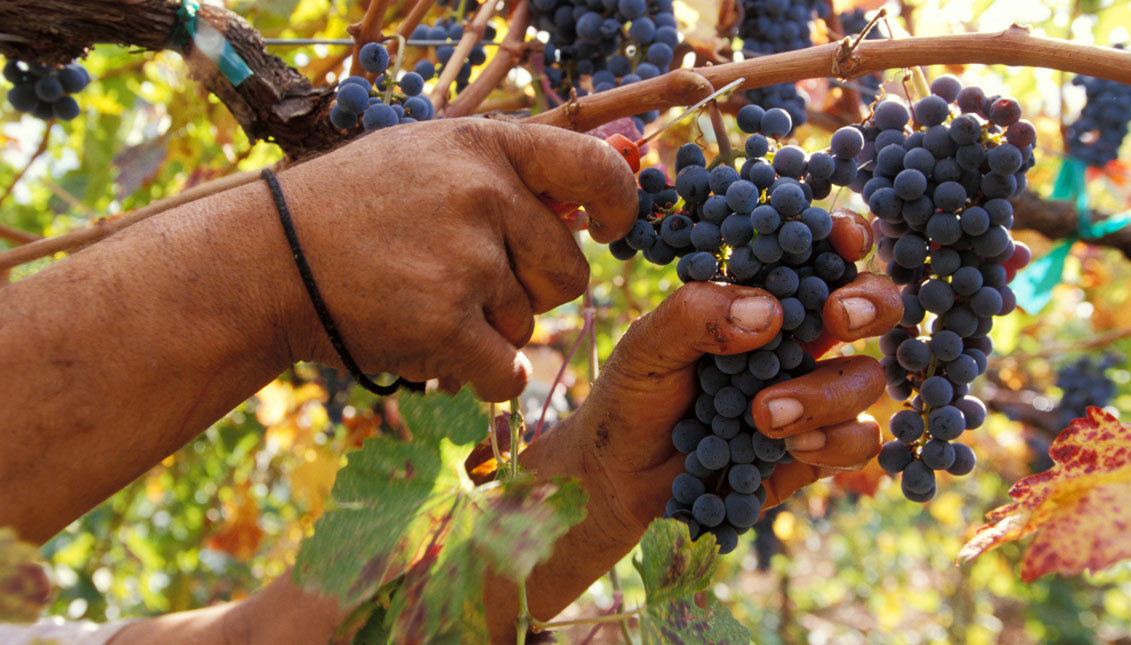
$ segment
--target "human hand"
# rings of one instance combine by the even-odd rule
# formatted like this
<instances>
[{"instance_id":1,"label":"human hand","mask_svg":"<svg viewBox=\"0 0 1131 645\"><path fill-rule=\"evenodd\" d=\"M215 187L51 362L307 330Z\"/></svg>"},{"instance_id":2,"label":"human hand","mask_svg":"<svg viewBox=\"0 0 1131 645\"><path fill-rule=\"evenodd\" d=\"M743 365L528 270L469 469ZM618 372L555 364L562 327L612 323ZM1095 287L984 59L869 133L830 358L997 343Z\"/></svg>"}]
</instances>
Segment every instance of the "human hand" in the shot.
<instances>
[{"instance_id":1,"label":"human hand","mask_svg":"<svg viewBox=\"0 0 1131 645\"><path fill-rule=\"evenodd\" d=\"M525 585L531 614L545 620L557 614L638 543L649 523L663 513L676 476L683 471L685 456L674 448L670 431L687 413L699 392L696 364L704 353L733 354L749 351L768 343L780 330L782 311L776 298L760 289L730 284L698 282L683 286L652 312L635 322L617 344L583 406L520 454L520 463L542 480L558 476L577 478L590 494L586 518L558 541L550 560L534 568ZM784 437L796 461L778 466L766 485L766 507L777 504L802 487L837 470L859 468L880 449L878 424L857 418L884 390L884 374L876 361L863 355L822 361L812 373L765 389L755 398L753 414L757 426L776 437ZM903 315L899 289L886 277L864 274L831 294L823 310L824 334L805 348L814 356L822 355L838 343L887 332ZM484 586L492 642L511 642L518 596L516 587L496 578ZM857 214L835 210L831 242L839 254L851 262L864 257L872 248L871 230ZM779 402L790 397L801 404L801 414L794 420L773 419L772 410L798 406Z\"/></svg>"},{"instance_id":2,"label":"human hand","mask_svg":"<svg viewBox=\"0 0 1131 645\"><path fill-rule=\"evenodd\" d=\"M663 513L674 477L683 471L685 456L672 446L670 430L688 411L699 391L695 365L703 353L732 354L753 350L770 341L780 331L781 311L776 299L762 290L734 285L695 283L685 286L629 329L604 367L589 399L576 415L576 431L588 434L579 443L603 469L607 484L590 495L608 497L601 506L621 515L637 538L651 520ZM772 438L783 438L795 461L779 465L765 484L767 497L764 509L777 504L800 488L838 470L860 468L880 449L878 424L857 417L884 392L884 375L876 360L862 355L822 360L814 372L762 390L754 400L752 415L758 429ZM823 310L824 334L805 349L818 358L841 341L849 341L886 332L903 316L898 288L888 278L862 273L856 280L831 294ZM851 261L866 255L871 241L867 226L858 215L841 212L835 223L838 250Z\"/></svg>"},{"instance_id":3,"label":"human hand","mask_svg":"<svg viewBox=\"0 0 1131 645\"><path fill-rule=\"evenodd\" d=\"M279 176L296 224L297 232L320 289L351 354L365 372L393 372L416 382L438 377L472 384L482 399L496 402L516 396L525 386L529 366L518 351L533 332L533 316L580 296L588 280L588 264L567 227L539 198L585 205L592 238L609 243L627 232L636 218L636 183L626 162L600 139L546 126L517 125L483 119L451 119L379 130L325 156L298 165ZM338 365L338 359L300 287L290 309L293 330L287 335L293 359Z\"/></svg>"}]
</instances>

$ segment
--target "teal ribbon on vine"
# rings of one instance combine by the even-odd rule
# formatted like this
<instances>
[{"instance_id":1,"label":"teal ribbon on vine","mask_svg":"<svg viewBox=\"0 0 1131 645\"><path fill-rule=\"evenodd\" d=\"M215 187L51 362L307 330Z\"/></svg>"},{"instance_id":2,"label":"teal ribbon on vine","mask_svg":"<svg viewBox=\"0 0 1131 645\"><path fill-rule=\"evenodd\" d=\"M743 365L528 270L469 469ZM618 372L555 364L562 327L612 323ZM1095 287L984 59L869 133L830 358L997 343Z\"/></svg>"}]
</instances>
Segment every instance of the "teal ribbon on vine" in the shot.
<instances>
[{"instance_id":1,"label":"teal ribbon on vine","mask_svg":"<svg viewBox=\"0 0 1131 645\"><path fill-rule=\"evenodd\" d=\"M234 86L238 86L254 73L226 39L217 31L205 22L206 34L198 30L199 0L183 0L177 12L177 21L171 37L172 44L182 53L191 41L197 49L215 63L221 72Z\"/></svg>"},{"instance_id":2,"label":"teal ribbon on vine","mask_svg":"<svg viewBox=\"0 0 1131 645\"><path fill-rule=\"evenodd\" d=\"M1044 256L1034 261L1027 267L1018 273L1011 285L1019 306L1031 314L1036 314L1048 304L1052 297L1053 288L1062 282L1065 263L1072 245L1079 240L1096 239L1121 229L1131 223L1131 211L1118 214L1099 222L1092 222L1086 188L1086 175L1087 165L1079 159L1067 158L1062 163L1050 199L1074 202L1077 214L1077 230L1075 235L1067 238L1053 248Z\"/></svg>"}]
</instances>

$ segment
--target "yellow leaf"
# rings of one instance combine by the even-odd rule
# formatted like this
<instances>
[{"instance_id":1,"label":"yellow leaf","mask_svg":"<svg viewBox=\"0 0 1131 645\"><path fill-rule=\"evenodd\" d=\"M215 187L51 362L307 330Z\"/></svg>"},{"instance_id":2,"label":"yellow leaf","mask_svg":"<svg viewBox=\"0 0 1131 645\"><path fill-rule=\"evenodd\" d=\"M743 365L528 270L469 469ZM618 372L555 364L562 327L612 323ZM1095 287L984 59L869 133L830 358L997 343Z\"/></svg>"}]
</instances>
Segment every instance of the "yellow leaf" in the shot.
<instances>
[{"instance_id":1,"label":"yellow leaf","mask_svg":"<svg viewBox=\"0 0 1131 645\"><path fill-rule=\"evenodd\" d=\"M303 462L292 470L290 477L291 487L296 498L306 504L313 519L321 515L325 507L325 502L333 486L341 462L338 457L313 448L305 451Z\"/></svg>"},{"instance_id":2,"label":"yellow leaf","mask_svg":"<svg viewBox=\"0 0 1131 645\"><path fill-rule=\"evenodd\" d=\"M271 427L281 422L286 415L294 406L293 390L289 384L276 380L263 387L255 396L258 402L256 410L256 417L260 424L266 427Z\"/></svg>"}]
</instances>

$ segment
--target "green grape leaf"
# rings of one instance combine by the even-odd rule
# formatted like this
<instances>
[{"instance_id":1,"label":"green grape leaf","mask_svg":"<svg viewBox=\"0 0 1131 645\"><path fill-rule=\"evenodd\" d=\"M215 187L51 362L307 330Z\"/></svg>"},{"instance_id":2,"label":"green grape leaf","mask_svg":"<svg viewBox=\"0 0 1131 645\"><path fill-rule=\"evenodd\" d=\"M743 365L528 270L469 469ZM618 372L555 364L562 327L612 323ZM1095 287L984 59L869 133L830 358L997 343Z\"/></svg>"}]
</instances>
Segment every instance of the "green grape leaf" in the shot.
<instances>
[{"instance_id":1,"label":"green grape leaf","mask_svg":"<svg viewBox=\"0 0 1131 645\"><path fill-rule=\"evenodd\" d=\"M549 558L555 542L572 526L584 519L588 493L575 481L563 480L539 484L528 478L523 478L493 489L485 490L478 502L480 510L476 518L476 525L470 537L487 557L494 571L517 582L529 575L536 564Z\"/></svg>"},{"instance_id":2,"label":"green grape leaf","mask_svg":"<svg viewBox=\"0 0 1131 645\"><path fill-rule=\"evenodd\" d=\"M439 530L431 530L432 536L443 534L443 543L429 542L422 558L407 572L405 583L395 596L389 613L392 617L392 642L432 642L446 634L466 642L486 639L482 602L482 584L488 565L497 574L517 581L527 576L536 564L548 558L557 539L584 517L585 492L576 482L561 480L538 483L528 476L512 481L494 483L461 493L453 503L452 510L440 520Z\"/></svg>"},{"instance_id":3,"label":"green grape leaf","mask_svg":"<svg viewBox=\"0 0 1131 645\"><path fill-rule=\"evenodd\" d=\"M0 622L30 622L36 620L42 608L46 606L50 596L51 587L43 568L35 562L37 550L33 545L20 541L12 528L2 527L0 531Z\"/></svg>"},{"instance_id":4,"label":"green grape leaf","mask_svg":"<svg viewBox=\"0 0 1131 645\"><path fill-rule=\"evenodd\" d=\"M680 598L671 598L656 604L649 603L640 617L643 642L650 643L712 645L748 644L752 641L749 631L737 621L727 608L708 594L705 608L701 608L692 597Z\"/></svg>"},{"instance_id":5,"label":"green grape leaf","mask_svg":"<svg viewBox=\"0 0 1131 645\"><path fill-rule=\"evenodd\" d=\"M368 639L388 633L390 642L479 642L487 639L481 589L488 566L502 576L518 581L549 556L556 540L584 517L585 492L577 483L565 480L538 482L529 477L475 487L462 467L470 451L485 435L489 423L468 389L453 397L440 394L399 396L399 411L412 438L409 442L383 437L367 439L360 450L350 454L332 489L333 507L316 522L314 535L303 543L293 573L298 584L337 597L343 606L351 606L373 595L380 586L399 578L392 596L381 602L385 619L365 630Z\"/></svg>"},{"instance_id":6,"label":"green grape leaf","mask_svg":"<svg viewBox=\"0 0 1131 645\"><path fill-rule=\"evenodd\" d=\"M452 397L440 394L399 396L400 411L413 438L409 443L381 436L366 440L360 450L350 453L347 464L338 474L331 495L337 507L323 515L316 523L314 535L302 544L294 569L295 582L338 597L342 605L352 605L371 594L392 570L410 556L401 540L427 507L469 485L461 463L474 444L486 434L487 419L467 389Z\"/></svg>"},{"instance_id":7,"label":"green grape leaf","mask_svg":"<svg viewBox=\"0 0 1131 645\"><path fill-rule=\"evenodd\" d=\"M642 559L635 563L644 582L647 605L660 604L670 599L686 597L706 589L717 565L717 548L713 536L704 536L695 542L690 539L687 525L674 519L652 521L641 541Z\"/></svg>"}]
</instances>

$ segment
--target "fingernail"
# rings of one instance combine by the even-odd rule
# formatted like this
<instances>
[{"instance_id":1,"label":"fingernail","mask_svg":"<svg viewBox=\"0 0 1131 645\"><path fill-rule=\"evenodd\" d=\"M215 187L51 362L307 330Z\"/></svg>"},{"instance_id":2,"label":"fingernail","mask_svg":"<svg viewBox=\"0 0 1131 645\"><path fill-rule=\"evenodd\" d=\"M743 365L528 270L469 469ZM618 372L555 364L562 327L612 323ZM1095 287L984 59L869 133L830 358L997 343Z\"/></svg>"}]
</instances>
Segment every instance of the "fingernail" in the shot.
<instances>
[{"instance_id":1,"label":"fingernail","mask_svg":"<svg viewBox=\"0 0 1131 645\"><path fill-rule=\"evenodd\" d=\"M788 397L784 397L771 400L766 403L770 415L773 428L781 428L800 419L804 412L803 404L796 399Z\"/></svg>"},{"instance_id":2,"label":"fingernail","mask_svg":"<svg viewBox=\"0 0 1131 645\"><path fill-rule=\"evenodd\" d=\"M733 302L730 309L730 319L733 324L750 331L760 331L766 329L770 323L775 304L770 298L763 296L756 296L737 299Z\"/></svg>"},{"instance_id":3,"label":"fingernail","mask_svg":"<svg viewBox=\"0 0 1131 645\"><path fill-rule=\"evenodd\" d=\"M824 431L816 430L792 436L785 439L785 446L790 452L797 451L802 452L806 451L819 450L826 446L827 436Z\"/></svg>"},{"instance_id":4,"label":"fingernail","mask_svg":"<svg viewBox=\"0 0 1131 645\"><path fill-rule=\"evenodd\" d=\"M860 236L860 244L861 254L866 254L869 250L870 242L872 232L867 225L856 220L855 225L859 232Z\"/></svg>"},{"instance_id":5,"label":"fingernail","mask_svg":"<svg viewBox=\"0 0 1131 645\"><path fill-rule=\"evenodd\" d=\"M864 298L852 297L854 298L847 298L841 301L848 323L848 329L853 330L859 329L874 321L876 316L876 308L870 301Z\"/></svg>"}]
</instances>

